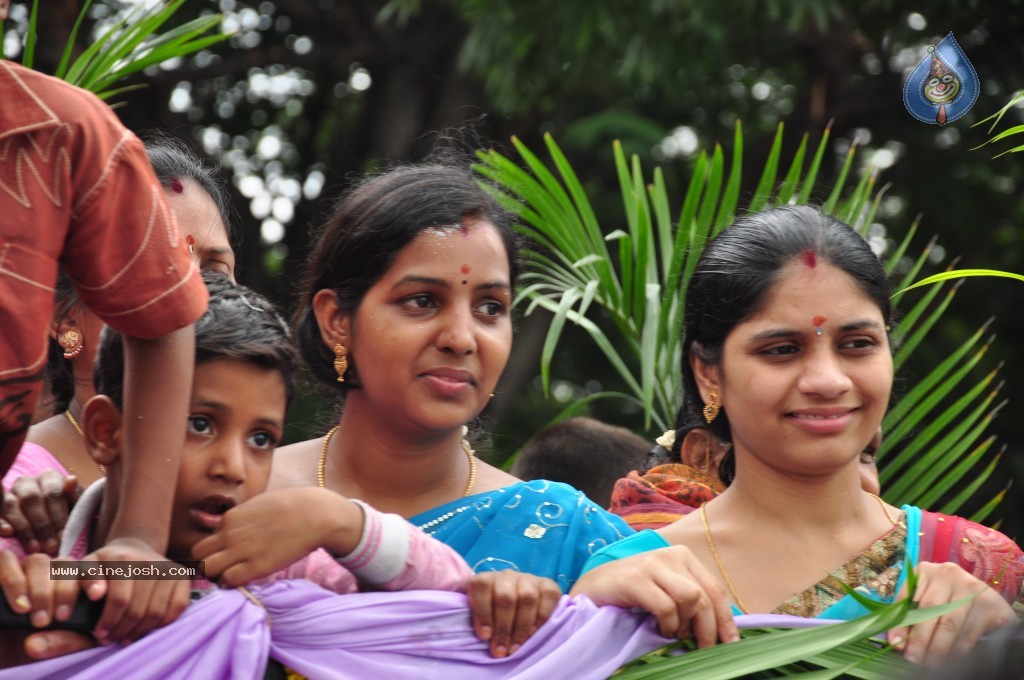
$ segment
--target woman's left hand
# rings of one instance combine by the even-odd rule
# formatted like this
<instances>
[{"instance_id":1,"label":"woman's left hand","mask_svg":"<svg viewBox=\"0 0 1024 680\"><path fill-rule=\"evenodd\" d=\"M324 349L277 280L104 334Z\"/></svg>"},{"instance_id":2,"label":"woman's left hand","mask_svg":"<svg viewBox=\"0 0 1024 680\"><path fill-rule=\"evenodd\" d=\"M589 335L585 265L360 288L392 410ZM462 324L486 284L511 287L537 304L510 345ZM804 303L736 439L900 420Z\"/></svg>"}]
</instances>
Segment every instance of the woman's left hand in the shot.
<instances>
[{"instance_id":1,"label":"woman's left hand","mask_svg":"<svg viewBox=\"0 0 1024 680\"><path fill-rule=\"evenodd\" d=\"M473 626L478 638L489 642L491 657L502 658L512 654L541 626L546 622L557 605L562 593L557 584L550 579L510 570L474 574L467 585L467 593L472 612Z\"/></svg>"},{"instance_id":2,"label":"woman's left hand","mask_svg":"<svg viewBox=\"0 0 1024 680\"><path fill-rule=\"evenodd\" d=\"M995 628L1011 623L1016 619L1012 607L993 589L956 564L922 562L917 566L918 584L913 598L920 608L945 604L978 593L975 597L953 612L907 627L894 628L887 634L888 641L909 660L932 665L950 656L960 655L970 650L982 635ZM906 583L899 592L898 599L906 596Z\"/></svg>"}]
</instances>

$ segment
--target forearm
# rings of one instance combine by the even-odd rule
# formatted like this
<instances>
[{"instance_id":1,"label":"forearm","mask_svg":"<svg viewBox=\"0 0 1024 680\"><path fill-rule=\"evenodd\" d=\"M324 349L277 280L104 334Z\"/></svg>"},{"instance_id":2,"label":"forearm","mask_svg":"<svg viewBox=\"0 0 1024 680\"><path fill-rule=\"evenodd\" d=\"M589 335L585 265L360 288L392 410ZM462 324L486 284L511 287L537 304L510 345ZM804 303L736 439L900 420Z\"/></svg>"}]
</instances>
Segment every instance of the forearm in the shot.
<instances>
[{"instance_id":1,"label":"forearm","mask_svg":"<svg viewBox=\"0 0 1024 680\"><path fill-rule=\"evenodd\" d=\"M472 572L461 556L448 546L424 534L398 515L381 513L363 504L365 518L360 542L346 555L335 553L340 564L351 571L361 582L379 589L391 591L428 589L464 592Z\"/></svg>"},{"instance_id":2,"label":"forearm","mask_svg":"<svg viewBox=\"0 0 1024 680\"><path fill-rule=\"evenodd\" d=\"M143 541L161 554L166 550L172 505L185 433L194 366L194 328L190 325L161 338L149 340L126 337L123 412L124 451L121 463L123 474L120 505L107 540L130 538Z\"/></svg>"}]
</instances>

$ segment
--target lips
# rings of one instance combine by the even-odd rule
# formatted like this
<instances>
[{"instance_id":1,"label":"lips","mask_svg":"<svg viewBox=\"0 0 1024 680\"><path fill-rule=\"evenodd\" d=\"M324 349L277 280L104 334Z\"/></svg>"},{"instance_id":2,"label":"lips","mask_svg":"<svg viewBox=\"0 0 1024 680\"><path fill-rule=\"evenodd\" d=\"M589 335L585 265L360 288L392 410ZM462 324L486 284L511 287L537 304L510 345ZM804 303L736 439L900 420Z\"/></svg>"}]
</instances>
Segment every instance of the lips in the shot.
<instances>
[{"instance_id":1,"label":"lips","mask_svg":"<svg viewBox=\"0 0 1024 680\"><path fill-rule=\"evenodd\" d=\"M786 417L795 425L801 429L816 434L835 434L844 431L852 420L854 414L858 409L854 407L831 407L827 408L821 408L801 409L787 413Z\"/></svg>"},{"instance_id":2,"label":"lips","mask_svg":"<svg viewBox=\"0 0 1024 680\"><path fill-rule=\"evenodd\" d=\"M426 371L419 376L432 391L443 397L457 397L471 390L476 384L474 376L471 372L460 369L442 367Z\"/></svg>"},{"instance_id":3,"label":"lips","mask_svg":"<svg viewBox=\"0 0 1024 680\"><path fill-rule=\"evenodd\" d=\"M189 509L189 514L199 529L212 532L218 527L225 513L236 505L236 500L223 495L211 495L192 505Z\"/></svg>"}]
</instances>

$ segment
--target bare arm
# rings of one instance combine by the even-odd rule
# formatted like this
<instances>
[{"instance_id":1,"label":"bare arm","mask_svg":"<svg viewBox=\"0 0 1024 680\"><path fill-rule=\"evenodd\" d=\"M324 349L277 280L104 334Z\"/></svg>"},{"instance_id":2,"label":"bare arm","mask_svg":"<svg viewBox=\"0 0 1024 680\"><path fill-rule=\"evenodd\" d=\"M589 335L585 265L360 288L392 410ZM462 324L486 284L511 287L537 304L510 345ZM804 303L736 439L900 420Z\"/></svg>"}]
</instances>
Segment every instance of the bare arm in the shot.
<instances>
[{"instance_id":1,"label":"bare arm","mask_svg":"<svg viewBox=\"0 0 1024 680\"><path fill-rule=\"evenodd\" d=\"M188 402L192 384L195 348L193 327L189 325L164 337L152 340L125 337L124 429L125 433L121 503L107 541L130 539L144 542L161 554L166 551L175 483L178 475L187 421Z\"/></svg>"}]
</instances>

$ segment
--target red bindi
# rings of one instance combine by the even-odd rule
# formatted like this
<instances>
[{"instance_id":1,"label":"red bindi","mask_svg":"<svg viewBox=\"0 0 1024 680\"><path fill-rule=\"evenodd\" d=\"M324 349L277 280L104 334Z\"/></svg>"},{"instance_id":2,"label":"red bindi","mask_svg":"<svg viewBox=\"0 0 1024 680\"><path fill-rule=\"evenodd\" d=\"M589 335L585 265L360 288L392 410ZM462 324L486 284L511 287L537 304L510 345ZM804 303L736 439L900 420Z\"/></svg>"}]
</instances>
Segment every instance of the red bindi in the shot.
<instances>
[{"instance_id":1,"label":"red bindi","mask_svg":"<svg viewBox=\"0 0 1024 680\"><path fill-rule=\"evenodd\" d=\"M804 262L809 268L814 269L817 263L816 253L813 250L809 249L803 252L802 258Z\"/></svg>"},{"instance_id":2,"label":"red bindi","mask_svg":"<svg viewBox=\"0 0 1024 680\"><path fill-rule=\"evenodd\" d=\"M173 191L178 194L182 194L184 188L181 179L176 177L171 179L170 186Z\"/></svg>"},{"instance_id":3,"label":"red bindi","mask_svg":"<svg viewBox=\"0 0 1024 680\"><path fill-rule=\"evenodd\" d=\"M470 273L471 269L467 264L462 265L462 266L460 270L463 275L467 275Z\"/></svg>"},{"instance_id":4,"label":"red bindi","mask_svg":"<svg viewBox=\"0 0 1024 680\"><path fill-rule=\"evenodd\" d=\"M812 322L815 327L819 327L823 325L827 321L827 317L822 316L818 315L813 317Z\"/></svg>"}]
</instances>

